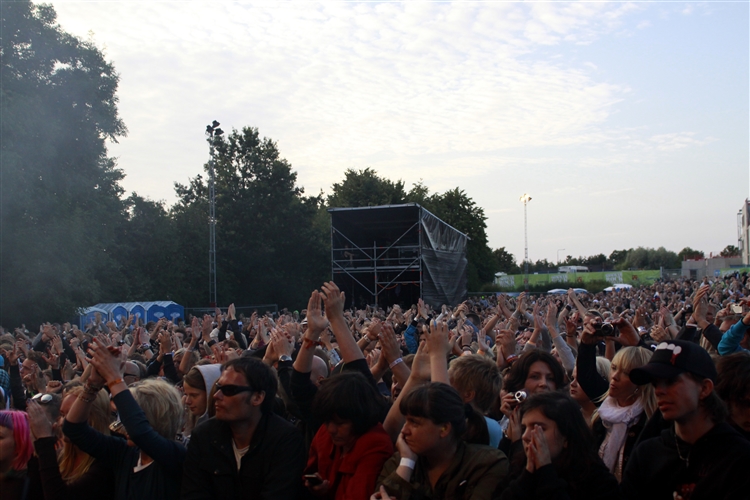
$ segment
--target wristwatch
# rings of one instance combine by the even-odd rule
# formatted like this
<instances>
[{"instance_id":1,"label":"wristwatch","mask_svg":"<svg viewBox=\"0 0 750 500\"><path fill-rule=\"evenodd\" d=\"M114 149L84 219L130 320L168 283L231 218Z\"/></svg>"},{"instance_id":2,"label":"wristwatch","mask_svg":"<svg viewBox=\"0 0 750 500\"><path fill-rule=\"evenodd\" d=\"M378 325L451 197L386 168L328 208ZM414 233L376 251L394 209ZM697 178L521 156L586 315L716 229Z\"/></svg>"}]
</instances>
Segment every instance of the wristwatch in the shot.
<instances>
[{"instance_id":1,"label":"wristwatch","mask_svg":"<svg viewBox=\"0 0 750 500\"><path fill-rule=\"evenodd\" d=\"M283 362L284 361L292 361L292 360L291 356L287 355L281 355L279 359L279 361Z\"/></svg>"}]
</instances>

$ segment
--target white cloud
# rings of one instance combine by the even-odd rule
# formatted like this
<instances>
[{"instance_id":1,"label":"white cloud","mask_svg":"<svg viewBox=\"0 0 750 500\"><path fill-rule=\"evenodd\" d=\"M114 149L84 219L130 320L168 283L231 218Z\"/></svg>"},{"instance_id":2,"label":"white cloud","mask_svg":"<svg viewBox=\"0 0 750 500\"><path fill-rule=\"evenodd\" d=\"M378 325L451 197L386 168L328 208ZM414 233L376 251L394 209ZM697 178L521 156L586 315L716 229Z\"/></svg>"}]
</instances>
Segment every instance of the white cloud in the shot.
<instances>
[{"instance_id":1,"label":"white cloud","mask_svg":"<svg viewBox=\"0 0 750 500\"><path fill-rule=\"evenodd\" d=\"M511 235L502 214L518 211L516 199L529 186L561 203L608 189L605 174L656 163L658 156L702 146L716 139L697 133L659 128L651 123L625 129L610 124L617 107L633 99L629 82L608 80L600 62L589 56L571 63L573 50L611 36L631 35L650 26L648 4L576 2L516 3L413 2L393 3L305 2L54 2L64 29L85 38L90 29L121 75L119 110L131 133L110 149L128 175L123 186L156 199L174 200L172 181L183 182L200 172L209 152L202 133L207 123L217 118L225 129L253 126L278 142L281 154L291 162L307 192L314 194L341 180L344 169L373 167L382 175L410 183L422 178L433 192L461 186L489 213L490 242L497 246ZM592 215L585 207L575 213ZM602 184L588 190L589 182Z\"/></svg>"}]
</instances>

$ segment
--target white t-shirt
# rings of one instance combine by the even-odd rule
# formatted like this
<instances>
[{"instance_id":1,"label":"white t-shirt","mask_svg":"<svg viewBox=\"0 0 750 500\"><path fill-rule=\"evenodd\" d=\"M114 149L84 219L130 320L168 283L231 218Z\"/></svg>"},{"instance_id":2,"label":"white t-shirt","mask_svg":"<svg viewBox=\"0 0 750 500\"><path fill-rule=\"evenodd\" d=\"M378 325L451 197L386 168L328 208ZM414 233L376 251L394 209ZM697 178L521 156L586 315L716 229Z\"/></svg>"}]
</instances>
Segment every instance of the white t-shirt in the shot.
<instances>
[{"instance_id":1,"label":"white t-shirt","mask_svg":"<svg viewBox=\"0 0 750 500\"><path fill-rule=\"evenodd\" d=\"M239 472L240 469L242 456L243 457L249 450L249 444L247 447L240 449L236 446L234 439L232 439L232 444L233 450L237 464L237 468Z\"/></svg>"}]
</instances>

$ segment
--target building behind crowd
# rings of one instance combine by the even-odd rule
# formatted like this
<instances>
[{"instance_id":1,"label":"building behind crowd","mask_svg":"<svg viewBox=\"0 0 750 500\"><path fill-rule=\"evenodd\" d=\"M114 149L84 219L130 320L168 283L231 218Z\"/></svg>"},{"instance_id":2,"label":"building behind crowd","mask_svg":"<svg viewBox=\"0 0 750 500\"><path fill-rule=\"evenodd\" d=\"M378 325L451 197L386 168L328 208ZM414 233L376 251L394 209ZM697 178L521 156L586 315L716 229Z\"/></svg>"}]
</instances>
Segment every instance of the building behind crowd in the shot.
<instances>
[{"instance_id":1,"label":"building behind crowd","mask_svg":"<svg viewBox=\"0 0 750 500\"><path fill-rule=\"evenodd\" d=\"M688 259L682 261L682 276L686 278L695 279L700 279L707 277L712 278L722 276L726 273L728 269L735 268L741 268L743 264L743 258L738 256L732 257L711 256L713 257L702 259Z\"/></svg>"},{"instance_id":2,"label":"building behind crowd","mask_svg":"<svg viewBox=\"0 0 750 500\"><path fill-rule=\"evenodd\" d=\"M738 213L738 246L740 250L742 265L746 266L750 265L750 199L746 199Z\"/></svg>"}]
</instances>

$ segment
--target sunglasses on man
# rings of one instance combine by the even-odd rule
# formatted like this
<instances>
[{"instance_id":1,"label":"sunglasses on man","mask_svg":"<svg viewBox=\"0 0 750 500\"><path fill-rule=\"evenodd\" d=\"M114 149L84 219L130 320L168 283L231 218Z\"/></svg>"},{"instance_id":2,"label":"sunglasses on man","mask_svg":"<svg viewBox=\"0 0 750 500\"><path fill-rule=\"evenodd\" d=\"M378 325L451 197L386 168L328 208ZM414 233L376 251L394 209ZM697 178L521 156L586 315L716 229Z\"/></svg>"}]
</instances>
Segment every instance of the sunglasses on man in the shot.
<instances>
[{"instance_id":1,"label":"sunglasses on man","mask_svg":"<svg viewBox=\"0 0 750 500\"><path fill-rule=\"evenodd\" d=\"M229 397L234 396L243 392L257 392L254 388L248 386L230 385L232 384L224 385L218 384L215 384L216 392L221 391L223 395Z\"/></svg>"}]
</instances>

